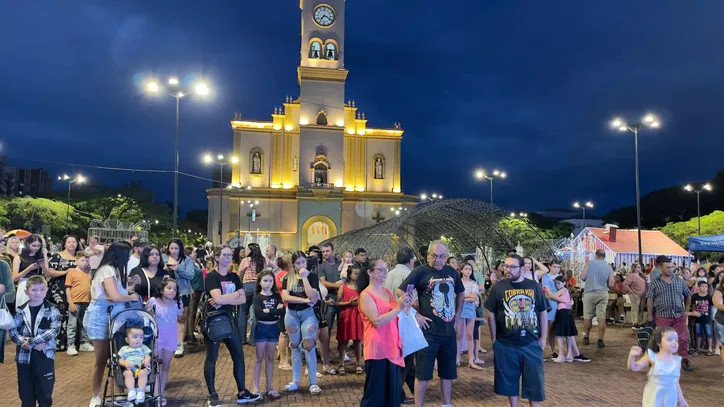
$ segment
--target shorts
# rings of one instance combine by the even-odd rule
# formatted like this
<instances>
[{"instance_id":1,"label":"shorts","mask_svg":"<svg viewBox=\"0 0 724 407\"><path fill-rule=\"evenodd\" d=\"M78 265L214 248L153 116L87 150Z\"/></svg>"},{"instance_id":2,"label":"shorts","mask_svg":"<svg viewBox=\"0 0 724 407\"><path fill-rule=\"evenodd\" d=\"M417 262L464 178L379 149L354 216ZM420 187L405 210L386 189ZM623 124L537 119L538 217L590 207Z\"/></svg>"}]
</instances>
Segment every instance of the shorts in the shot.
<instances>
[{"instance_id":1,"label":"shorts","mask_svg":"<svg viewBox=\"0 0 724 407\"><path fill-rule=\"evenodd\" d=\"M109 340L109 325L110 319L114 318L119 313L126 309L141 309L141 305L139 302L135 303L115 303L108 301L92 301L85 313L83 324L86 328L87 335L92 340ZM112 307L109 320L108 307Z\"/></svg>"},{"instance_id":2,"label":"shorts","mask_svg":"<svg viewBox=\"0 0 724 407\"><path fill-rule=\"evenodd\" d=\"M428 347L420 350L415 354L416 370L415 375L418 380L423 381L430 381L433 377L434 363L437 359L438 369L438 376L440 379L453 380L457 378L456 354L457 354L457 343L455 335L443 336L425 334L424 336L428 343Z\"/></svg>"},{"instance_id":3,"label":"shorts","mask_svg":"<svg viewBox=\"0 0 724 407\"><path fill-rule=\"evenodd\" d=\"M556 317L557 311L557 303L554 305L553 305L549 303L549 306L551 306L551 310L547 312L547 319L549 323L549 325L554 322Z\"/></svg>"},{"instance_id":4,"label":"shorts","mask_svg":"<svg viewBox=\"0 0 724 407\"><path fill-rule=\"evenodd\" d=\"M591 319L595 316L600 321L605 321L606 315L606 310L609 296L607 291L593 292L584 292L582 301L583 303L583 313L584 319Z\"/></svg>"},{"instance_id":5,"label":"shorts","mask_svg":"<svg viewBox=\"0 0 724 407\"><path fill-rule=\"evenodd\" d=\"M279 341L280 331L278 323L268 324L262 323L258 321L255 326L254 337L255 343L273 342L275 343Z\"/></svg>"},{"instance_id":6,"label":"shorts","mask_svg":"<svg viewBox=\"0 0 724 407\"><path fill-rule=\"evenodd\" d=\"M531 401L540 402L545 400L544 372L543 351L537 341L521 346L511 346L496 340L493 345L494 355L494 390L496 394L509 397L516 397L520 395L520 380L522 375L522 397Z\"/></svg>"},{"instance_id":7,"label":"shorts","mask_svg":"<svg viewBox=\"0 0 724 407\"><path fill-rule=\"evenodd\" d=\"M182 302L183 307L185 308L189 306L191 297L191 294L187 294L185 295L181 295L180 298Z\"/></svg>"},{"instance_id":8,"label":"shorts","mask_svg":"<svg viewBox=\"0 0 724 407\"><path fill-rule=\"evenodd\" d=\"M724 343L724 325L720 324L716 321L714 321L714 328L716 332L718 339L720 343Z\"/></svg>"},{"instance_id":9,"label":"shorts","mask_svg":"<svg viewBox=\"0 0 724 407\"><path fill-rule=\"evenodd\" d=\"M694 324L695 328L695 336L698 337L703 337L708 339L712 339L713 337L713 331L711 322L708 322L704 323L696 323Z\"/></svg>"}]
</instances>

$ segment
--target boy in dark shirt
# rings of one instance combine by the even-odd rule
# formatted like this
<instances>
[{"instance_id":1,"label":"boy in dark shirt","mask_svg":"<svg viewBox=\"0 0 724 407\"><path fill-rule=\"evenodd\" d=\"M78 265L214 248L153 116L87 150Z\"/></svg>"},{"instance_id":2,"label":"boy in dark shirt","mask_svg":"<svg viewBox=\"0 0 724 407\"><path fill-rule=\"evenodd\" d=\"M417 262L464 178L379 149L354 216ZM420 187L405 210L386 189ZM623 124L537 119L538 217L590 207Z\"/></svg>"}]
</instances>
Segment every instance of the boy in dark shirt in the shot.
<instances>
[{"instance_id":1,"label":"boy in dark shirt","mask_svg":"<svg viewBox=\"0 0 724 407\"><path fill-rule=\"evenodd\" d=\"M692 295L692 306L693 310L690 314L690 316L696 317L695 322L696 346L700 352L705 352L709 356L713 355L712 348L712 342L713 333L711 321L710 310L713 303L712 298L708 293L708 285L706 281L698 281L698 292ZM701 349L702 339L706 339L707 349Z\"/></svg>"},{"instance_id":2,"label":"boy in dark shirt","mask_svg":"<svg viewBox=\"0 0 724 407\"><path fill-rule=\"evenodd\" d=\"M48 289L47 283L43 277L38 274L27 279L26 292L30 300L19 307L14 318L15 326L10 332L10 337L17 345L16 358L18 377L18 389L19 397L23 406L31 406L48 407L52 406L52 395L55 381L54 370L54 362L57 336L62 322L60 313L55 305L45 300Z\"/></svg>"}]
</instances>

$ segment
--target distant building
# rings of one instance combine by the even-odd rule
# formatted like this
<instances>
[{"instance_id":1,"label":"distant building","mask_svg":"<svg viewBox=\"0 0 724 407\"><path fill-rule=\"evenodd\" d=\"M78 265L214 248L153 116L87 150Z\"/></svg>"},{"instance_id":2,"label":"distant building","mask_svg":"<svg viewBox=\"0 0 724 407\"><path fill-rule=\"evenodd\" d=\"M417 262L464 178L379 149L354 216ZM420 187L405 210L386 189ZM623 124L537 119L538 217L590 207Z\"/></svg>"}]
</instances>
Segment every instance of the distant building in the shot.
<instances>
[{"instance_id":1,"label":"distant building","mask_svg":"<svg viewBox=\"0 0 724 407\"><path fill-rule=\"evenodd\" d=\"M586 227L600 227L604 226L603 220L599 217L587 211L586 214L585 224L584 226L582 210L577 209L553 208L535 212L537 214L547 218L556 219L560 222L563 222L572 224L574 228L573 233L577 235Z\"/></svg>"},{"instance_id":2,"label":"distant building","mask_svg":"<svg viewBox=\"0 0 724 407\"><path fill-rule=\"evenodd\" d=\"M41 168L32 169L30 168L20 168L6 167L3 165L2 179L0 181L0 187L4 195L9 196L22 196L26 195L35 196L45 196L51 193L52 187L52 182L46 170Z\"/></svg>"}]
</instances>

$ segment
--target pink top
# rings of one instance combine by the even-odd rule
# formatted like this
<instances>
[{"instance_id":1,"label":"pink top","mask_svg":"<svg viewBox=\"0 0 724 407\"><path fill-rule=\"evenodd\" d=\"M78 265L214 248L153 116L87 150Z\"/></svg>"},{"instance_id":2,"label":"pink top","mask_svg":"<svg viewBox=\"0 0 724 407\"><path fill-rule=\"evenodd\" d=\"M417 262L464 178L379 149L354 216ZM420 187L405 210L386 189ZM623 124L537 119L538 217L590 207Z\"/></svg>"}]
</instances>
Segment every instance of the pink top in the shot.
<instances>
[{"instance_id":1,"label":"pink top","mask_svg":"<svg viewBox=\"0 0 724 407\"><path fill-rule=\"evenodd\" d=\"M393 319L383 326L375 328L360 307L360 313L362 316L364 328L363 338L364 354L365 360L378 360L387 359L391 362L401 367L405 367L402 355L402 349L398 325L397 318ZM389 302L377 297L369 290L364 290L375 303L379 314L381 315L389 312L398 306L391 292L385 288L389 298Z\"/></svg>"},{"instance_id":2,"label":"pink top","mask_svg":"<svg viewBox=\"0 0 724 407\"><path fill-rule=\"evenodd\" d=\"M562 288L559 292L561 296L564 301L571 301L571 297L569 292L566 288ZM557 308L558 310L565 309L571 309L570 305L565 302L559 302Z\"/></svg>"}]
</instances>

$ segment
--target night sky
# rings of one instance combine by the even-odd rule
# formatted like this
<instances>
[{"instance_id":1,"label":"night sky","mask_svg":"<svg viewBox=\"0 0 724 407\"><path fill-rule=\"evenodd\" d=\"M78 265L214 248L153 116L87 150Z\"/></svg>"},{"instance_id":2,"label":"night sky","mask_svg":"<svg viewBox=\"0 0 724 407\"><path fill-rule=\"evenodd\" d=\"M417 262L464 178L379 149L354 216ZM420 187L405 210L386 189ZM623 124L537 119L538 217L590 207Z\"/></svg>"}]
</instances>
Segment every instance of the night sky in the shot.
<instances>
[{"instance_id":1,"label":"night sky","mask_svg":"<svg viewBox=\"0 0 724 407\"><path fill-rule=\"evenodd\" d=\"M642 192L680 183L707 181L722 167L724 116L724 3L713 1L476 1L348 0L346 34L347 99L354 99L373 127L391 127L396 120L404 125L402 191L413 194L437 192L450 197L490 198L488 183L473 180L475 167L507 170L509 179L496 183L496 204L525 211L570 206L573 200L594 200L599 214L616 207L634 203L633 137L609 130L608 119L619 114L635 120L650 110L660 115L663 129L640 134ZM201 163L202 152L231 152L232 134L229 121L237 110L248 120L269 120L274 106L281 106L286 95L298 96L296 69L299 61L299 0L229 1L43 1L5 2L0 20L0 76L4 79L0 99L0 152L9 156L11 166L47 168L52 177L74 169L30 160L151 169L173 169L174 99L147 97L138 87L140 79L149 74L206 77L214 92L208 101L194 96L181 101L181 171L211 177L211 170ZM117 185L139 179L155 191L157 200L171 200L174 175L130 173L95 169L78 169L93 182ZM208 182L181 177L180 210L205 209Z\"/></svg>"}]
</instances>

